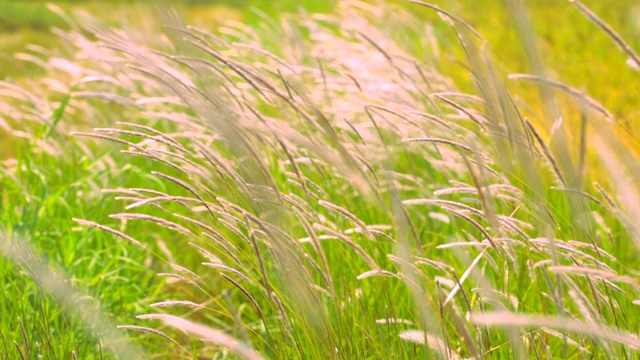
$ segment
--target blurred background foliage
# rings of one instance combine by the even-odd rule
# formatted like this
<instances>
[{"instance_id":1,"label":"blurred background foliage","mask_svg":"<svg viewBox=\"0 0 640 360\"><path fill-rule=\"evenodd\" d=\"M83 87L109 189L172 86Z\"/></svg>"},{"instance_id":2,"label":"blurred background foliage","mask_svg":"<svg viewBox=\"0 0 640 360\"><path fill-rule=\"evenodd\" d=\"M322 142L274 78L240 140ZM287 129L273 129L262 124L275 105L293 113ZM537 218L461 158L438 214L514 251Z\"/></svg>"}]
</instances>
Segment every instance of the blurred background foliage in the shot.
<instances>
[{"instance_id":1,"label":"blurred background foliage","mask_svg":"<svg viewBox=\"0 0 640 360\"><path fill-rule=\"evenodd\" d=\"M622 123L631 124L638 116L636 104L640 102L640 89L628 80L637 74L630 68L611 65L625 63L625 56L616 49L607 35L583 17L569 1L547 0L525 1L550 69L557 78L587 92L612 111ZM174 8L183 14L187 23L212 29L225 20L236 20L252 25L262 21L265 14L271 16L300 9L310 12L330 12L339 0L227 0L139 1L115 0L103 1L64 0L52 2L66 11L82 10L97 15L105 22L133 24L151 21L158 9ZM56 46L56 38L49 29L57 27L66 28L66 22L46 7L47 2L40 0L0 0L0 79L18 79L25 76L38 76L23 68L13 59L13 54L24 50L26 44L36 44L49 47ZM427 1L459 15L473 26L489 41L499 61L510 72L527 72L525 54L519 42L514 22L508 11L505 0L489 1L461 0L432 0ZM584 2L605 20L635 48L640 48L640 3L636 0L593 0ZM462 55L453 33L433 12L416 5L406 2L406 6L412 8L427 20L433 20L433 28L440 42L442 61L438 66L465 90L472 86L467 72L457 64ZM389 0L399 3L406 1Z\"/></svg>"},{"instance_id":2,"label":"blurred background foliage","mask_svg":"<svg viewBox=\"0 0 640 360\"><path fill-rule=\"evenodd\" d=\"M637 84L638 71L624 65L627 59L606 34L582 15L569 1L551 0L522 0L528 10L545 63L552 78L570 85L598 100L617 117L619 140L632 150L640 150L640 132L637 125L640 115L637 105L640 101L640 88ZM185 0L179 1L157 0L108 0L62 0L51 2L67 13L86 12L95 16L108 25L131 27L144 26L153 28L161 25L159 13L174 8L188 24L211 30L226 21L238 21L254 27L268 18L277 18L280 14L301 11L310 13L331 12L340 0ZM42 69L21 61L16 54L27 50L28 43L55 49L61 45L52 29L69 27L66 21L46 6L49 2L42 0L0 0L0 80L6 80L19 85L45 76ZM460 16L488 40L503 74L530 72L525 52L518 35L516 24L509 10L509 0L484 1L468 0L427 0L431 3ZM402 4L425 20L425 31L433 32L439 42L431 46L417 46L426 39L417 32L415 38L399 39L406 49L413 53L418 49L438 52L437 56L423 56L440 59L433 66L440 72L452 78L463 93L474 91L474 82L465 66L463 49L458 45L455 33L433 11L404 0L386 0ZM583 2L616 30L635 49L640 49L640 3L636 0L592 0ZM543 109L536 85L510 81L507 85L529 104L533 104L534 122L544 118ZM564 118L574 118L576 114L565 113ZM0 139L8 140L0 132Z\"/></svg>"}]
</instances>

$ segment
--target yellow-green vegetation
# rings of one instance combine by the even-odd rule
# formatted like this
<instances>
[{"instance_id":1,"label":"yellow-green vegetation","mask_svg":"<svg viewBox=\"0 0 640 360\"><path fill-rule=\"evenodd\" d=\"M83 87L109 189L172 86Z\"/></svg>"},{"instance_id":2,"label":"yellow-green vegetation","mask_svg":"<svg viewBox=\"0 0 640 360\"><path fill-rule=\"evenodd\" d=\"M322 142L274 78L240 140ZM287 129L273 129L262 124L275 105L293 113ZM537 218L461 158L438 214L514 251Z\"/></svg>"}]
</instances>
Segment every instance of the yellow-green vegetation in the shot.
<instances>
[{"instance_id":1,"label":"yellow-green vegetation","mask_svg":"<svg viewBox=\"0 0 640 360\"><path fill-rule=\"evenodd\" d=\"M639 160L632 151L634 130L627 125L637 118L637 71L627 64L640 65L633 1L614 4L538 1L527 11L520 1L425 4L421 2L299 1L246 1L223 3L183 2L177 12L167 11L167 3L63 2L53 7L40 2L6 1L3 37L16 39L5 50L20 52L0 86L0 125L4 147L0 172L0 359L203 359L409 359L424 358L465 359L634 359L639 355L640 291L640 193L637 186Z\"/></svg>"}]
</instances>

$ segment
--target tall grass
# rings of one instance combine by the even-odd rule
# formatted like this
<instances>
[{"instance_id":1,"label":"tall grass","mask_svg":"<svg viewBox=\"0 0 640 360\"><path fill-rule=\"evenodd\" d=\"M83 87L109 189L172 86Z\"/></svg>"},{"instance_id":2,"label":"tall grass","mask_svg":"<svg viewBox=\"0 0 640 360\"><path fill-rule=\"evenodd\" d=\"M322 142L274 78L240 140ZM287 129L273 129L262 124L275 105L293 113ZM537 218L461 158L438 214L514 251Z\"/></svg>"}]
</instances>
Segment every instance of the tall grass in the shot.
<instances>
[{"instance_id":1,"label":"tall grass","mask_svg":"<svg viewBox=\"0 0 640 360\"><path fill-rule=\"evenodd\" d=\"M303 14L285 15L256 29L232 22L214 34L173 21L162 34L143 34L103 28L87 17L65 35L75 57L65 68L73 86L57 82L64 96L42 121L47 126L38 138L54 152L65 146L64 117L67 111L84 113L94 129L74 131L77 147L100 168L113 170L131 165L144 172L129 186L99 188L105 196L126 204L107 218L74 217L76 224L105 231L164 264L167 297L121 328L161 340L167 357L238 356L246 358L635 358L640 341L636 334L638 319L637 192L633 184L637 159L616 144L611 113L577 90L545 77L544 64L532 60L535 74L509 77L540 82L541 112L510 91L486 41L461 19L440 8L416 1L410 11L436 11L458 37L477 91L462 94L451 80L428 64L437 62L433 38L411 12L389 4L343 1L334 15ZM580 117L581 129L564 126L563 117ZM121 154L100 157L100 150L118 148ZM608 172L597 174L587 168L604 164ZM417 59L414 53L431 54L432 59ZM525 36L533 59L537 50ZM411 47L392 40L411 39ZM592 146L601 159L588 156ZM592 20L598 17L577 5ZM123 118L113 124L114 110ZM514 14L522 16L515 0Z\"/></svg>"}]
</instances>

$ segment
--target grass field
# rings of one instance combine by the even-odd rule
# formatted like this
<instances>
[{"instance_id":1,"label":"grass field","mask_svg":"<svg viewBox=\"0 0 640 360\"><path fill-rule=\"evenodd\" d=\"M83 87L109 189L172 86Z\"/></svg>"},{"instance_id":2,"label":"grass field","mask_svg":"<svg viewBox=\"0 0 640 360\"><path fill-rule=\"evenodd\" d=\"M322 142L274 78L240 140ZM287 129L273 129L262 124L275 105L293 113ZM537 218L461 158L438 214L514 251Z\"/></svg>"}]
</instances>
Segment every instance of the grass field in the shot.
<instances>
[{"instance_id":1,"label":"grass field","mask_svg":"<svg viewBox=\"0 0 640 360\"><path fill-rule=\"evenodd\" d=\"M633 68L640 44L640 8L632 1L576 3L536 0L528 11L519 11L520 1L435 3L451 13L408 2L229 1L225 3L183 2L178 14L159 11L148 3L61 2L56 9L39 1L0 1L0 53L7 55L0 65L0 197L0 359L233 359L237 358L444 359L634 359L639 356L640 292L640 206L637 129L640 72ZM598 25L600 18L624 39L622 51L616 35ZM541 85L540 76L560 83L553 87ZM60 13L73 13L70 24Z\"/></svg>"}]
</instances>

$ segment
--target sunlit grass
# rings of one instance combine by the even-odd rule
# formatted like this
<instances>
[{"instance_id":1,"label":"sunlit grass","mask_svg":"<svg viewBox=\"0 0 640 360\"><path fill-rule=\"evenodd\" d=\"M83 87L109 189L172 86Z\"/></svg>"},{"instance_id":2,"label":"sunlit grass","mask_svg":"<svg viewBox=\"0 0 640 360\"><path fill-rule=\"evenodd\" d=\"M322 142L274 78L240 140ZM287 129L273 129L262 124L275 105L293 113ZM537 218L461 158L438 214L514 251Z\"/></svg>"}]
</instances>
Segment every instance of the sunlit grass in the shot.
<instances>
[{"instance_id":1,"label":"sunlit grass","mask_svg":"<svg viewBox=\"0 0 640 360\"><path fill-rule=\"evenodd\" d=\"M412 3L410 14L395 6L371 6L356 1L342 3L333 15L284 15L249 23L233 22L213 33L205 29L184 28L169 15L170 27L160 28L158 19L122 30L96 27L61 34L62 49L30 49L36 60L22 59L48 77L2 85L2 113L15 146L0 175L4 291L0 322L0 356L9 359L42 354L56 358L112 356L126 348L126 337L149 358L389 358L633 358L640 346L635 327L640 318L638 265L637 157L618 143L607 110L581 96L541 91L538 83L508 73L529 72L518 52L502 43L491 47L460 19L445 15L424 31L423 20L435 11ZM118 348L80 312L68 308L79 302L118 326L123 348ZM495 23L475 24L485 11L503 10L460 6L460 12L477 11L473 25L499 27ZM267 13L291 8L294 2L271 7ZM79 17L79 27L95 24L90 17ZM610 71L626 68L624 55ZM602 48L618 51L602 37ZM448 67L452 53L460 65ZM45 269L64 269L48 277ZM577 15L586 27L598 27ZM555 102L538 103L546 95ZM462 43L453 41L456 30Z\"/></svg>"}]
</instances>

